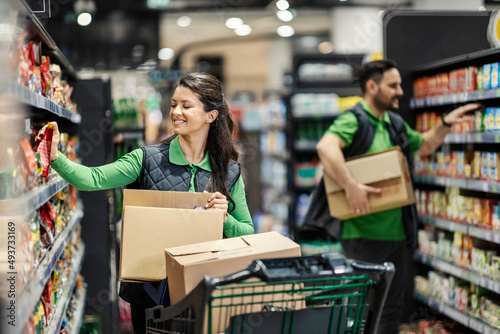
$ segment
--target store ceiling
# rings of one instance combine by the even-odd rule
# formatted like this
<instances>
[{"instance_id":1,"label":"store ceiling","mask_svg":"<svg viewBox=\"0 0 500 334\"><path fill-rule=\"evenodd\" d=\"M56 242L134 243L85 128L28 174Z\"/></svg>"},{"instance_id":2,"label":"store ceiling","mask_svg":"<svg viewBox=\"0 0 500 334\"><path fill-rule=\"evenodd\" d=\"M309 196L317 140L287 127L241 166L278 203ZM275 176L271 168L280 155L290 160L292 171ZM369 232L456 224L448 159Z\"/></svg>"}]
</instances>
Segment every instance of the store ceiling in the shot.
<instances>
[{"instance_id":1,"label":"store ceiling","mask_svg":"<svg viewBox=\"0 0 500 334\"><path fill-rule=\"evenodd\" d=\"M245 22L253 26L252 36L264 35L276 30L276 26L279 22L275 15L277 0L95 0L51 0L53 16L44 22L47 30L76 69L89 67L98 70L106 70L127 67L136 68L149 59L157 59L159 47L164 47L166 42L177 49L185 43L177 43L186 38L185 30L176 25L177 16L188 14L193 17L193 24L190 28L193 44L205 40L215 41L236 36L223 25L225 17L237 13ZM292 9L296 9L299 14L293 23L296 34L323 33L328 32L330 9L337 6L375 6L383 8L408 7L414 0L288 0ZM84 27L78 26L76 22L75 1L85 2L93 1L96 8L91 25ZM155 10L147 8L147 3L160 4L169 3L165 9Z\"/></svg>"}]
</instances>

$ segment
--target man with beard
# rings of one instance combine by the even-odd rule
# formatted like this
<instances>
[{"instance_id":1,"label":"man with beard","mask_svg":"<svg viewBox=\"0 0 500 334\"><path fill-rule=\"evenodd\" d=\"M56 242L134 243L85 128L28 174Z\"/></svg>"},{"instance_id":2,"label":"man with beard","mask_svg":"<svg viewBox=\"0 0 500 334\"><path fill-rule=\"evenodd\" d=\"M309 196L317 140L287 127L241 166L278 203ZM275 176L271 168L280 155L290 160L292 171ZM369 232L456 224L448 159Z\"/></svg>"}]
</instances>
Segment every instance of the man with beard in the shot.
<instances>
[{"instance_id":1,"label":"man with beard","mask_svg":"<svg viewBox=\"0 0 500 334\"><path fill-rule=\"evenodd\" d=\"M395 62L388 60L380 60L363 64L359 78L364 99L350 110L338 116L317 145L317 151L325 172L334 179L345 191L348 204L353 212L366 215L342 221L341 241L346 257L374 263L392 262L396 269L379 325L378 333L390 334L397 333L403 307L405 303L405 294L412 281L411 274L412 252L416 244L417 218L414 206L393 209L381 212L369 214L370 208L367 196L371 193L379 193L380 189L357 183L350 174L345 163L345 158L361 154L378 152L399 145L408 160L411 153L417 152L423 155L429 155L439 147L453 124L461 122L464 114L479 108L480 104L468 104L446 113L434 128L422 134L414 130L397 114L390 111L399 109L399 99L404 94L401 85L401 77Z\"/></svg>"}]
</instances>

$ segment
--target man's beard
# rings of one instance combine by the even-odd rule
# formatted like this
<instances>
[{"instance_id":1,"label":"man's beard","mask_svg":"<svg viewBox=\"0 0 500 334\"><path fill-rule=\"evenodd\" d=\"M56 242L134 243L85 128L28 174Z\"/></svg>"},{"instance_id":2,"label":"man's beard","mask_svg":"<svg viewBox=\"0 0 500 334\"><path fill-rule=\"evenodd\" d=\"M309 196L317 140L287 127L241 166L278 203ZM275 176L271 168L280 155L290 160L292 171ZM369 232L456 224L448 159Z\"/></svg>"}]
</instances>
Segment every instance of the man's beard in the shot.
<instances>
[{"instance_id":1,"label":"man's beard","mask_svg":"<svg viewBox=\"0 0 500 334\"><path fill-rule=\"evenodd\" d=\"M377 97L374 102L379 110L398 110L399 108L399 99L393 100L395 99L391 99L388 103L381 101L381 99Z\"/></svg>"}]
</instances>

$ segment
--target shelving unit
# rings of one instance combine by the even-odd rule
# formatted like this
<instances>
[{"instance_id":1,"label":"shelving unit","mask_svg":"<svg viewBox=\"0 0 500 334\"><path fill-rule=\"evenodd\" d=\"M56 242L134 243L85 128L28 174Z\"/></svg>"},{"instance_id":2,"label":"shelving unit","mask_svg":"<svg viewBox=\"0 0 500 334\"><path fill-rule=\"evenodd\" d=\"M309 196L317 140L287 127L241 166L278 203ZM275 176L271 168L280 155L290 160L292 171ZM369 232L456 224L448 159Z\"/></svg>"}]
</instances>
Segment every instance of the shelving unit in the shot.
<instances>
[{"instance_id":1,"label":"shelving unit","mask_svg":"<svg viewBox=\"0 0 500 334\"><path fill-rule=\"evenodd\" d=\"M18 301L19 308L18 319L19 323L25 323L38 301L46 283L50 277L57 261L68 244L73 232L80 222L83 216L83 211L80 206L73 213L70 220L64 229L56 239L50 250L44 255L40 262L36 271L30 279L25 284Z\"/></svg>"},{"instance_id":2,"label":"shelving unit","mask_svg":"<svg viewBox=\"0 0 500 334\"><path fill-rule=\"evenodd\" d=\"M439 312L469 328L479 333L486 334L500 334L500 331L493 328L487 325L476 319L472 318L445 304L440 302L417 291L414 292L414 297L418 300L427 305L431 308Z\"/></svg>"},{"instance_id":3,"label":"shelving unit","mask_svg":"<svg viewBox=\"0 0 500 334\"><path fill-rule=\"evenodd\" d=\"M58 105L54 102L39 94L30 90L26 87L18 85L13 83L9 83L0 88L1 91L8 93L19 101L36 109L40 114L40 110L44 110L48 112L42 117L58 116L78 125L81 121L81 115L64 108Z\"/></svg>"},{"instance_id":4,"label":"shelving unit","mask_svg":"<svg viewBox=\"0 0 500 334\"><path fill-rule=\"evenodd\" d=\"M500 282L495 281L487 277L483 276L478 273L457 266L451 263L432 257L423 254L417 253L415 256L415 260L423 264L449 274L467 281L499 294L500 294Z\"/></svg>"},{"instance_id":5,"label":"shelving unit","mask_svg":"<svg viewBox=\"0 0 500 334\"><path fill-rule=\"evenodd\" d=\"M425 216L420 215L420 219L422 222L430 224L442 229L452 232L458 232L472 236L476 238L484 240L495 243L500 245L500 231L490 230L483 228L477 226L464 224L433 217Z\"/></svg>"},{"instance_id":6,"label":"shelving unit","mask_svg":"<svg viewBox=\"0 0 500 334\"><path fill-rule=\"evenodd\" d=\"M457 187L463 189L475 191L494 193L500 194L500 183L496 182L476 180L466 179L458 179L446 177L442 177L423 175L414 175L414 182L417 183L431 185L436 185L446 187Z\"/></svg>"},{"instance_id":7,"label":"shelving unit","mask_svg":"<svg viewBox=\"0 0 500 334\"><path fill-rule=\"evenodd\" d=\"M53 180L45 184L18 198L4 200L0 200L0 217L4 216L6 217L14 215L25 215L30 213L41 207L45 203L53 196L68 185L68 183L57 175Z\"/></svg>"},{"instance_id":8,"label":"shelving unit","mask_svg":"<svg viewBox=\"0 0 500 334\"><path fill-rule=\"evenodd\" d=\"M442 110L449 107L472 102L479 102L489 105L500 103L500 89L495 89L481 90L417 99L413 97L410 101L410 107L414 113L423 111ZM471 66L481 67L482 65L497 62L500 55L500 49L493 49L459 56L427 64L414 69L411 76L415 79L433 75ZM476 272L465 269L443 260L421 254L415 254L415 261L426 266L459 278L491 291L500 295L500 283ZM414 175L413 179L417 188L425 188L429 186L450 187L456 187L466 191L470 191L488 194L500 194L500 186L499 182L425 175ZM420 216L420 222L431 225L438 229L453 232L457 232L495 244L496 250L500 249L500 231L490 230L480 225L469 225L429 216ZM486 324L434 299L415 291L415 298L435 310L473 330L480 333L500 333L497 329L492 328ZM496 151L500 142L500 133L483 133L447 134L443 144L457 144L467 146L469 151L479 147L489 147L492 151Z\"/></svg>"},{"instance_id":9,"label":"shelving unit","mask_svg":"<svg viewBox=\"0 0 500 334\"><path fill-rule=\"evenodd\" d=\"M261 114L262 127L259 133L260 149L260 177L262 204L263 211L255 221L257 222L256 229L257 233L272 231L277 231L289 237L290 233L288 223L290 216L290 200L289 181L290 169L289 165L290 161L290 153L288 149L287 141L288 127L286 117L286 108L282 94L276 93L269 93L267 97L260 106L259 110Z\"/></svg>"},{"instance_id":10,"label":"shelving unit","mask_svg":"<svg viewBox=\"0 0 500 334\"><path fill-rule=\"evenodd\" d=\"M28 322L43 293L46 283L50 280L58 261L75 235L75 231L80 224L84 214L82 202L78 202L70 215L66 224L39 260L33 264L35 268L28 273L28 277L20 277L20 272L9 273L16 276L17 285L15 300L16 312L15 327L7 329L10 334L23 333ZM80 115L75 111L69 110L41 95L15 82L5 79L0 82L0 91L18 104L24 107L25 114L19 113L17 122L22 121L25 126L12 129L14 137L27 138L31 125L37 122L57 121L62 132L68 132L75 135L82 120ZM60 65L65 80L74 82L78 80L77 72L58 48L43 26L38 20L24 0L8 0L6 4L10 19L15 20L16 26L24 28L24 33L15 37L27 38L41 42L41 51L44 56L49 56L51 63ZM17 196L0 200L0 218L4 219L17 225L18 221L24 225L24 217L30 216L59 192L67 187L68 183L54 172L44 179L33 189ZM71 264L68 276L62 279L63 285L61 293L51 315L50 322L44 333L59 333L78 275L82 266L85 253L85 245L81 243L74 257L66 260ZM84 310L85 295L83 293L80 313ZM18 268L15 263L8 268L13 271ZM0 326L0 332L4 329L4 322ZM11 112L6 108L3 113ZM7 72L4 78L10 78ZM15 194L22 191L15 190ZM14 37L11 42L16 42ZM3 310L0 316L4 316ZM18 248L22 246L15 244Z\"/></svg>"},{"instance_id":11,"label":"shelving unit","mask_svg":"<svg viewBox=\"0 0 500 334\"><path fill-rule=\"evenodd\" d=\"M52 312L52 317L46 329L45 333L50 334L59 334L62 322L65 316L65 312L68 306L71 299L72 293L76 283L77 276L80 271L83 262L85 251L85 247L83 243L79 247L78 253L73 260L72 267L64 285L63 291L60 298L56 304L55 308Z\"/></svg>"},{"instance_id":12,"label":"shelving unit","mask_svg":"<svg viewBox=\"0 0 500 334\"><path fill-rule=\"evenodd\" d=\"M69 334L79 334L84 314L86 299L87 289L85 284L84 284L81 289L80 293L77 299L76 300L77 305L75 310L71 329L69 330Z\"/></svg>"},{"instance_id":13,"label":"shelving unit","mask_svg":"<svg viewBox=\"0 0 500 334\"><path fill-rule=\"evenodd\" d=\"M342 55L338 54L321 55L309 54L299 54L294 56L293 65L293 75L294 81L292 93L287 97L287 119L289 124L288 133L288 142L291 160L290 181L291 203L292 208L290 214L290 230L292 237L299 240L329 239L326 235L302 227L302 220L309 203L305 198L309 196L314 188L316 183L320 179L317 168L319 160L316 150L316 145L325 131L331 123L343 110L336 104L336 97L361 96L361 90L354 78L353 72L349 73L350 69L354 71L360 66L365 55L355 54ZM307 67L316 66L325 69L307 73ZM303 96L315 96L309 100L303 100ZM334 73L337 69L341 73Z\"/></svg>"}]
</instances>

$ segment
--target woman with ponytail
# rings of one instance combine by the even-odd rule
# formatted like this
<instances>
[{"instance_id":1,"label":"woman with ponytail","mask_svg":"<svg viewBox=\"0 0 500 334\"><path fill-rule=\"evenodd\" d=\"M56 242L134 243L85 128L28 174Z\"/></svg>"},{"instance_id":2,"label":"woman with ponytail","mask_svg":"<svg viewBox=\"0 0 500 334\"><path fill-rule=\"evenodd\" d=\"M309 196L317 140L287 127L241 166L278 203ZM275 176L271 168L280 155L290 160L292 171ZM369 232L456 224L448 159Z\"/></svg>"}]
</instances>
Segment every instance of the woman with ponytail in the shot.
<instances>
[{"instance_id":1,"label":"woman with ponytail","mask_svg":"<svg viewBox=\"0 0 500 334\"><path fill-rule=\"evenodd\" d=\"M220 210L226 211L226 219L223 230L225 237L234 237L253 233L254 229L246 201L245 189L238 160L239 155L232 138L233 129L235 124L225 99L220 82L212 75L205 73L192 73L181 78L172 96L170 114L174 134L162 143L136 149L115 162L104 166L89 168L70 161L56 150L59 144L59 133L57 124L53 122L53 136L51 152L51 167L55 170L67 181L79 190L88 191L102 190L134 184L141 189L171 191L212 192L205 209ZM145 309L156 305L144 290L142 283L122 283L120 289L120 297L131 304L133 328L136 334L145 332ZM47 125L40 132L39 136L44 135Z\"/></svg>"}]
</instances>

